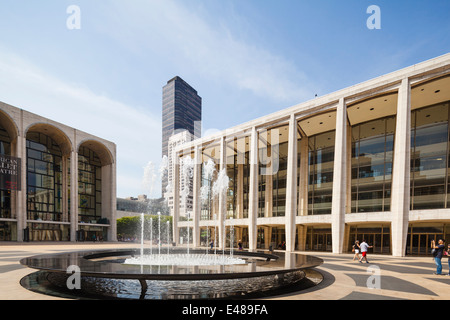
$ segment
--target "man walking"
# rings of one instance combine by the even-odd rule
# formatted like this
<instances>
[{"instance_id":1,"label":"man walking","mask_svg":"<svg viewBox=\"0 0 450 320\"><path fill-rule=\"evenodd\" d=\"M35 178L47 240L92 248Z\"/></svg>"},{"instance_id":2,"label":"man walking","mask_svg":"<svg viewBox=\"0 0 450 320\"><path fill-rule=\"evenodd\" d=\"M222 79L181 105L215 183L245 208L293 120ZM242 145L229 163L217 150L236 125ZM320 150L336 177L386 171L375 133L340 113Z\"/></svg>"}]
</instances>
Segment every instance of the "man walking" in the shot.
<instances>
[{"instance_id":1,"label":"man walking","mask_svg":"<svg viewBox=\"0 0 450 320\"><path fill-rule=\"evenodd\" d=\"M368 248L372 248L374 246L369 246L366 241L367 240L363 240L361 244L360 243L360 247L362 255L362 256L359 260L360 263L362 263L362 259L365 259L367 264L368 263L369 263L367 259L367 254Z\"/></svg>"},{"instance_id":2,"label":"man walking","mask_svg":"<svg viewBox=\"0 0 450 320\"><path fill-rule=\"evenodd\" d=\"M440 275L442 274L442 265L441 260L443 256L444 248L445 250L444 242L441 238L438 242L438 245L436 245L435 240L432 240L431 244L431 248L434 249L434 254L433 254L435 261L436 266L437 268L435 273L433 274Z\"/></svg>"}]
</instances>

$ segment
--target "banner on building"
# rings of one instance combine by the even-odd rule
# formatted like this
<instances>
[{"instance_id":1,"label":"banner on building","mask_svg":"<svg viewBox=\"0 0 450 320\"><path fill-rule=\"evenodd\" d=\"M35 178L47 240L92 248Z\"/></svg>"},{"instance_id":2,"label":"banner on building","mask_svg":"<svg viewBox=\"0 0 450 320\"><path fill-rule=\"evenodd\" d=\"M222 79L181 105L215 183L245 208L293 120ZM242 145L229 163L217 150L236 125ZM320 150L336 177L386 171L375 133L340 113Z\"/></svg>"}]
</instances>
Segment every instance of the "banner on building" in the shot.
<instances>
[{"instance_id":1,"label":"banner on building","mask_svg":"<svg viewBox=\"0 0 450 320\"><path fill-rule=\"evenodd\" d=\"M5 190L21 190L21 159L12 156L0 155L0 189Z\"/></svg>"}]
</instances>

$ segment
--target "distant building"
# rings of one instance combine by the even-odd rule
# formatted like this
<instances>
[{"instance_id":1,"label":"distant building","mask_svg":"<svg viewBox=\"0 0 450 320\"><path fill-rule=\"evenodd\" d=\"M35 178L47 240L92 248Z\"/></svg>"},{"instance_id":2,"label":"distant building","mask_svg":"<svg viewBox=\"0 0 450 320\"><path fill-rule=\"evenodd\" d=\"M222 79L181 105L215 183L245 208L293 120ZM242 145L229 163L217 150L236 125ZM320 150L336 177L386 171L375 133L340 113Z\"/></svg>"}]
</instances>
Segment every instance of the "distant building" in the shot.
<instances>
[{"instance_id":1,"label":"distant building","mask_svg":"<svg viewBox=\"0 0 450 320\"><path fill-rule=\"evenodd\" d=\"M91 239L101 239L116 242L116 145L112 142L10 105L0 102L0 241L81 241Z\"/></svg>"},{"instance_id":2,"label":"distant building","mask_svg":"<svg viewBox=\"0 0 450 320\"><path fill-rule=\"evenodd\" d=\"M169 138L168 147L168 176L167 174L168 181L168 185L173 186L175 170L175 158L174 154L176 148L181 145L188 142L192 141L192 135L188 131L184 131L174 135ZM179 198L180 204L180 216L186 216L188 212L192 212L193 181L192 177L187 177L183 174L183 170L179 170L180 192ZM165 193L165 197L168 198L168 205L171 211L173 208L173 194L170 190ZM186 186L189 191L185 198L182 197L181 192ZM183 160L182 158L178 160L182 169L183 166Z\"/></svg>"},{"instance_id":3,"label":"distant building","mask_svg":"<svg viewBox=\"0 0 450 320\"><path fill-rule=\"evenodd\" d=\"M163 89L162 116L162 156L169 156L168 143L171 136L182 131L187 130L194 138L199 138L201 134L202 104L202 100L195 89L178 76L176 76L167 82ZM162 181L162 193L166 192L167 183L168 183L166 179Z\"/></svg>"}]
</instances>

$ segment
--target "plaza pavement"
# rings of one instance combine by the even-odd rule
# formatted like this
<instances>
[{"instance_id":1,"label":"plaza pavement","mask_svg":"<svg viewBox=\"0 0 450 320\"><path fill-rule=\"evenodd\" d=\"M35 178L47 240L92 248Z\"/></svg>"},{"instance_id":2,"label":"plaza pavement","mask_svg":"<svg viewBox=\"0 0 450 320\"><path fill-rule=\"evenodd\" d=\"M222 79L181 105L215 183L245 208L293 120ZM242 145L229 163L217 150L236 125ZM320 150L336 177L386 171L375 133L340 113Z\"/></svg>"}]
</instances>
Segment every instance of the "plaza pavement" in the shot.
<instances>
[{"instance_id":1,"label":"plaza pavement","mask_svg":"<svg viewBox=\"0 0 450 320\"><path fill-rule=\"evenodd\" d=\"M435 267L431 257L406 257L402 258L380 255L369 255L369 264L352 261L353 254L344 254L318 253L304 252L305 254L314 255L324 259L324 264L315 269L323 276L322 282L314 287L301 291L269 298L275 300L416 300L450 300L450 276L442 276L434 275ZM22 244L1 242L0 247L0 300L63 300L60 298L34 293L22 287L19 283L20 279L36 270L20 265L20 259L38 254L97 249L128 248L134 248L138 246L134 243L26 243ZM443 267L443 273L448 274L448 265L447 258L442 259Z\"/></svg>"}]
</instances>

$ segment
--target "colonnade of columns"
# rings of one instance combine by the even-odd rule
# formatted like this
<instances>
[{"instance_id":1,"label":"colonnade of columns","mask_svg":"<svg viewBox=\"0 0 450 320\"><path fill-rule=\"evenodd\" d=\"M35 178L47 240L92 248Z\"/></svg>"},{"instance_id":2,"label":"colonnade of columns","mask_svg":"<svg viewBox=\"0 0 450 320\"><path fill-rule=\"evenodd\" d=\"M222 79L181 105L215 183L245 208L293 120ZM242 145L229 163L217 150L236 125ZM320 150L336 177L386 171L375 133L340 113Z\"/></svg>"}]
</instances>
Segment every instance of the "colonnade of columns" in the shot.
<instances>
[{"instance_id":1,"label":"colonnade of columns","mask_svg":"<svg viewBox=\"0 0 450 320\"><path fill-rule=\"evenodd\" d=\"M403 78L395 87L398 92L393 172L392 180L391 213L392 255L401 257L405 251L409 217L410 166L411 104L411 88L409 78ZM306 224L301 224L308 212L308 139L301 139L298 151L298 120L302 118L302 113L293 111L286 120L289 126L285 214L282 218L285 229L287 251L295 251L296 233L302 243L306 233ZM331 214L327 218L332 230L332 253L342 253L344 248L346 229L346 214L350 212L350 196L347 175L351 174L348 153L352 151L349 145L349 124L347 114L346 97L341 97L335 104L336 115L332 204ZM258 127L253 126L245 129L250 132L250 162L248 218L239 220L241 225L243 221L248 229L249 251L257 250L258 204ZM178 243L179 228L189 225L193 230L193 245L198 246L200 242L200 228L202 224L199 219L201 207L199 192L201 185L201 164L200 160L201 145L194 145L195 161L194 173L193 208L193 222L188 224L179 222L179 202L175 201L173 225L174 235L174 242ZM225 229L226 194L222 194L219 198L219 214L217 227L219 231L219 248L225 246L223 234ZM220 140L220 155L219 166L221 170L225 167L226 133L215 140ZM178 198L179 174L175 173L174 190L174 199ZM297 165L299 153L301 158L299 169ZM299 181L297 184L297 170L300 170Z\"/></svg>"}]
</instances>

